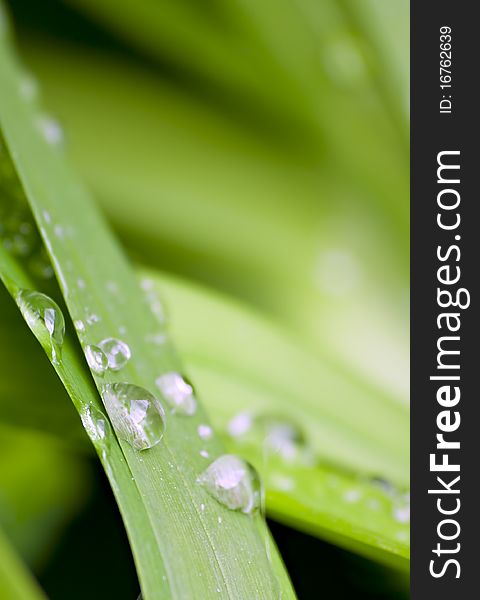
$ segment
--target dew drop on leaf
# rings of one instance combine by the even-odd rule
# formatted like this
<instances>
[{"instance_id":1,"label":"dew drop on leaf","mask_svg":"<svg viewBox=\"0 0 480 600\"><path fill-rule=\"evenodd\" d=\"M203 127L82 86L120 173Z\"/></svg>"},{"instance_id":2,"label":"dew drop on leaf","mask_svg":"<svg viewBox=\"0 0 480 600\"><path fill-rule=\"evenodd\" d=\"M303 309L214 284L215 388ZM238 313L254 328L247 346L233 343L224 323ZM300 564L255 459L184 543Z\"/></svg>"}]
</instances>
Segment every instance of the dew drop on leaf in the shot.
<instances>
[{"instance_id":1,"label":"dew drop on leaf","mask_svg":"<svg viewBox=\"0 0 480 600\"><path fill-rule=\"evenodd\" d=\"M393 509L393 516L396 521L403 524L407 524L410 523L410 499L409 494L403 494L397 498L394 502Z\"/></svg>"},{"instance_id":2,"label":"dew drop on leaf","mask_svg":"<svg viewBox=\"0 0 480 600\"><path fill-rule=\"evenodd\" d=\"M238 510L247 514L251 514L261 510L262 504L262 487L259 475L251 465L242 459L234 455L226 454L218 458L205 469L197 479L197 482L205 488L209 494L221 504L232 510Z\"/></svg>"},{"instance_id":3,"label":"dew drop on leaf","mask_svg":"<svg viewBox=\"0 0 480 600\"><path fill-rule=\"evenodd\" d=\"M109 362L107 357L103 351L98 346L92 345L87 345L85 348L85 355L88 365L93 372L98 375L103 375L108 368Z\"/></svg>"},{"instance_id":4,"label":"dew drop on leaf","mask_svg":"<svg viewBox=\"0 0 480 600\"><path fill-rule=\"evenodd\" d=\"M53 362L56 362L60 353L64 338L65 328L65 320L62 312L56 303L49 297L42 293L34 291L21 289L17 294L16 299L19 307L25 320L30 328L37 337L44 348L48 351Z\"/></svg>"},{"instance_id":5,"label":"dew drop on leaf","mask_svg":"<svg viewBox=\"0 0 480 600\"><path fill-rule=\"evenodd\" d=\"M102 399L114 428L118 436L126 441L134 448L138 450L143 450L153 447L161 441L165 430L165 415L162 407L158 400L151 393L139 386L127 383L115 383L104 385L101 390Z\"/></svg>"},{"instance_id":6,"label":"dew drop on leaf","mask_svg":"<svg viewBox=\"0 0 480 600\"><path fill-rule=\"evenodd\" d=\"M208 425L204 424L200 424L197 429L198 434L201 439L206 440L211 439L213 432L212 428Z\"/></svg>"},{"instance_id":7,"label":"dew drop on leaf","mask_svg":"<svg viewBox=\"0 0 480 600\"><path fill-rule=\"evenodd\" d=\"M110 426L107 417L98 409L92 405L88 405L80 414L83 426L93 443L97 445L105 445L108 441L110 430Z\"/></svg>"},{"instance_id":8,"label":"dew drop on leaf","mask_svg":"<svg viewBox=\"0 0 480 600\"><path fill-rule=\"evenodd\" d=\"M107 357L109 370L117 371L124 367L132 355L129 346L124 342L116 338L106 338L98 344L99 347Z\"/></svg>"},{"instance_id":9,"label":"dew drop on leaf","mask_svg":"<svg viewBox=\"0 0 480 600\"><path fill-rule=\"evenodd\" d=\"M158 377L155 382L167 404L169 405L172 411L181 415L192 416L196 411L197 403L194 395L193 388L179 373L171 372Z\"/></svg>"},{"instance_id":10,"label":"dew drop on leaf","mask_svg":"<svg viewBox=\"0 0 480 600\"><path fill-rule=\"evenodd\" d=\"M267 454L275 454L289 462L297 461L306 464L314 463L314 455L301 428L291 418L269 414L262 414L254 415L247 412L243 412L236 415L228 424L228 431L230 435L241 443L249 443L262 446Z\"/></svg>"},{"instance_id":11,"label":"dew drop on leaf","mask_svg":"<svg viewBox=\"0 0 480 600\"><path fill-rule=\"evenodd\" d=\"M64 137L62 128L57 120L52 117L48 115L41 115L37 120L37 124L43 136L47 143L54 146L59 145L63 143Z\"/></svg>"}]
</instances>

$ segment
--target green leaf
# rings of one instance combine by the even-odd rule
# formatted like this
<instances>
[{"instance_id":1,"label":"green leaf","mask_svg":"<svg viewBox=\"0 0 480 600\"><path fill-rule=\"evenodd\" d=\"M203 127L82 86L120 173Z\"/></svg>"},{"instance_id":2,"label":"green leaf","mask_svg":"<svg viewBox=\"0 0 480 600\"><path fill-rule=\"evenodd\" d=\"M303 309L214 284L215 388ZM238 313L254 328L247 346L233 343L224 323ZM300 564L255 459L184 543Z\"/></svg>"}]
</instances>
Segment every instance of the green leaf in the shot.
<instances>
[{"instance_id":1,"label":"green leaf","mask_svg":"<svg viewBox=\"0 0 480 600\"><path fill-rule=\"evenodd\" d=\"M205 444L197 434L198 425L209 421L200 405L194 416L187 419L168 414L166 431L160 444L141 453L112 433L101 439L87 426L93 437L123 514L136 559L145 598L218 598L219 593L225 597L245 598L294 597L288 579L263 523L220 505L195 481L207 464L200 452ZM83 187L78 183L58 150L47 143L36 127L39 118L37 108L22 98L17 66L4 40L0 53L0 122L7 149L48 251L72 320L87 325L80 336L83 347L120 334L130 349L132 357L119 373L108 371L103 378L93 373L97 388L122 381L153 390L156 378L167 371L183 371L168 342L160 345L148 341L160 328L148 301L139 291L134 275ZM30 322L31 327L46 350L85 423L92 406L99 410L99 400L74 346L71 329L63 344L48 342L45 328L41 330ZM17 260L2 249L0 267L3 280L21 307L25 300L22 290L35 289L31 278ZM211 461L223 453L223 446L216 436L207 444Z\"/></svg>"},{"instance_id":2,"label":"green leaf","mask_svg":"<svg viewBox=\"0 0 480 600\"><path fill-rule=\"evenodd\" d=\"M0 529L0 597L4 600L44 600L45 597L34 581L9 543Z\"/></svg>"}]
</instances>

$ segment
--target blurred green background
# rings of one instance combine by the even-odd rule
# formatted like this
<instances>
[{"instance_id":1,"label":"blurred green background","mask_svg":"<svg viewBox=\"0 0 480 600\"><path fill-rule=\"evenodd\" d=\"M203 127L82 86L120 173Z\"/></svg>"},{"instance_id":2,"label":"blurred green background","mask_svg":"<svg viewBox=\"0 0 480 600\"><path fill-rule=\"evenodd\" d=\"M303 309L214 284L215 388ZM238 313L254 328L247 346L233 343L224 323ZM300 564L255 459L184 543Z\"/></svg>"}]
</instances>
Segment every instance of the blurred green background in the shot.
<instances>
[{"instance_id":1,"label":"blurred green background","mask_svg":"<svg viewBox=\"0 0 480 600\"><path fill-rule=\"evenodd\" d=\"M62 125L65 148L134 261L217 290L236 299L278 323L314 354L402 410L408 411L409 252L408 3L404 0L195 0L9 0L9 5L23 62L39 81L43 103ZM6 336L1 338L0 431L0 523L51 598L135 598L139 587L118 512L102 473L88 451L69 400L3 289L0 299ZM336 597L403 598L407 595L404 576L295 530L272 522L272 529L300 598ZM12 368L28 395L29 360L45 364L36 383L58 407L45 419L42 410L25 415L10 399L23 391L11 388ZM55 417L64 432L63 440L57 439Z\"/></svg>"}]
</instances>

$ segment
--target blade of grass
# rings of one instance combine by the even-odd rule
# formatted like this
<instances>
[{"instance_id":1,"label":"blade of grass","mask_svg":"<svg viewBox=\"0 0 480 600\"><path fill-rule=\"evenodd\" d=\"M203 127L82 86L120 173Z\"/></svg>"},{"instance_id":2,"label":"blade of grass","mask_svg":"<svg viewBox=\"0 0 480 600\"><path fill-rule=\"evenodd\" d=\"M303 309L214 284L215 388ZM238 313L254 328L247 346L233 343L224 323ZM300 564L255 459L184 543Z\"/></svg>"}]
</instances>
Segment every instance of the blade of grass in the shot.
<instances>
[{"instance_id":1,"label":"blade of grass","mask_svg":"<svg viewBox=\"0 0 480 600\"><path fill-rule=\"evenodd\" d=\"M0 529L0 597L4 600L45 600L45 596L34 581L30 574L6 539L2 531Z\"/></svg>"},{"instance_id":2,"label":"blade of grass","mask_svg":"<svg viewBox=\"0 0 480 600\"><path fill-rule=\"evenodd\" d=\"M126 463L121 449L115 437L109 435L108 445L99 444L94 435L92 440L109 480L118 503L127 530L146 598L169 598L162 563L151 527L149 518L145 510L139 490ZM54 365L57 373L68 392L75 407L83 419L87 419L92 408L101 411L101 405L96 391L74 346L75 341L72 332L66 336L62 350L62 361ZM18 262L5 251L4 247L0 244L0 276L7 288L14 297L19 289L42 289L35 280L31 278ZM159 589L163 595L158 597Z\"/></svg>"},{"instance_id":3,"label":"blade of grass","mask_svg":"<svg viewBox=\"0 0 480 600\"><path fill-rule=\"evenodd\" d=\"M36 109L22 99L19 91L17 68L5 45L0 54L0 75L5 92L0 100L0 121L9 152L51 258L72 320L92 324L82 337L82 343L98 344L99 340L117 335L119 330L131 350L133 359L124 366L120 375L109 373L104 378L93 377L99 389L107 382L126 381L152 389L159 374L172 369L179 370L179 364L169 345L149 345L144 340L159 328L155 317L138 289L132 272L96 211L86 191L79 185L58 151L49 146L35 128ZM150 526L146 532L145 522L136 533L154 533L155 541L157 574L164 564L169 591L146 591L146 598L218 598L218 593L231 598L277 597L279 589L285 598L294 596L277 552L266 553L266 532L247 516L231 511L217 503L195 481L205 467L205 460L200 454L203 445L196 433L198 425L208 420L200 406L194 417L187 419L169 417L167 430L161 444L141 454L120 439L120 447L141 497ZM58 361L57 372L65 368L64 379L73 397L72 383L78 380L67 368L66 353ZM219 440L213 437L209 450L212 460L224 451ZM8 285L15 296L16 286L25 287L25 273L16 271L17 283ZM76 397L82 402L82 393Z\"/></svg>"},{"instance_id":4,"label":"blade of grass","mask_svg":"<svg viewBox=\"0 0 480 600\"><path fill-rule=\"evenodd\" d=\"M211 412L217 430L223 431L228 451L245 453L263 476L266 485L268 514L279 520L371 558L406 569L408 552L408 520L398 521L395 515L398 494L385 493L372 479L372 475L391 482L405 483L408 479L408 420L406 411L394 408L375 409L378 429L389 432L396 442L401 442L396 451L386 446L385 440L370 438L371 424L359 428L347 403L358 404L368 412L373 411L369 390L361 391L358 382L350 387L341 381L346 376L336 375L332 365L324 365L321 376L322 386L317 390L317 360L298 348L280 329L232 302L171 278L144 271L141 278L153 281L171 309L171 326L185 364L194 376ZM231 419L238 414L279 415L285 422L299 425L315 458L315 465L281 460L274 456L265 461L264 439L237 441L227 435ZM339 398L337 417L332 420L331 398ZM289 364L288 374L278 378L280 364ZM209 326L214 318L222 335L216 336ZM247 344L252 349L246 357L243 349ZM316 401L308 403L310 394Z\"/></svg>"}]
</instances>

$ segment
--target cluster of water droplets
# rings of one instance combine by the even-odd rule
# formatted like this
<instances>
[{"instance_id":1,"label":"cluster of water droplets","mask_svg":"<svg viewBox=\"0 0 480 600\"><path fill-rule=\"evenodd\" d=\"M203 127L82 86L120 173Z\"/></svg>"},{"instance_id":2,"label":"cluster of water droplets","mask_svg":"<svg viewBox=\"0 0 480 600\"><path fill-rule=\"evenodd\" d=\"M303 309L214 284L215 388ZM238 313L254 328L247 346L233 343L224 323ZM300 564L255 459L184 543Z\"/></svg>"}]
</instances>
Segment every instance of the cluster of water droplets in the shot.
<instances>
[{"instance_id":1,"label":"cluster of water droplets","mask_svg":"<svg viewBox=\"0 0 480 600\"><path fill-rule=\"evenodd\" d=\"M65 332L65 322L63 314L61 310L55 302L48 296L42 293L36 291L21 289L16 293L16 301L26 322L50 356L51 360L55 363L59 360Z\"/></svg>"},{"instance_id":2,"label":"cluster of water droplets","mask_svg":"<svg viewBox=\"0 0 480 600\"><path fill-rule=\"evenodd\" d=\"M53 277L53 270L30 211L23 189L16 172L3 138L0 135L0 241L6 250L22 262L35 278L46 279Z\"/></svg>"}]
</instances>

